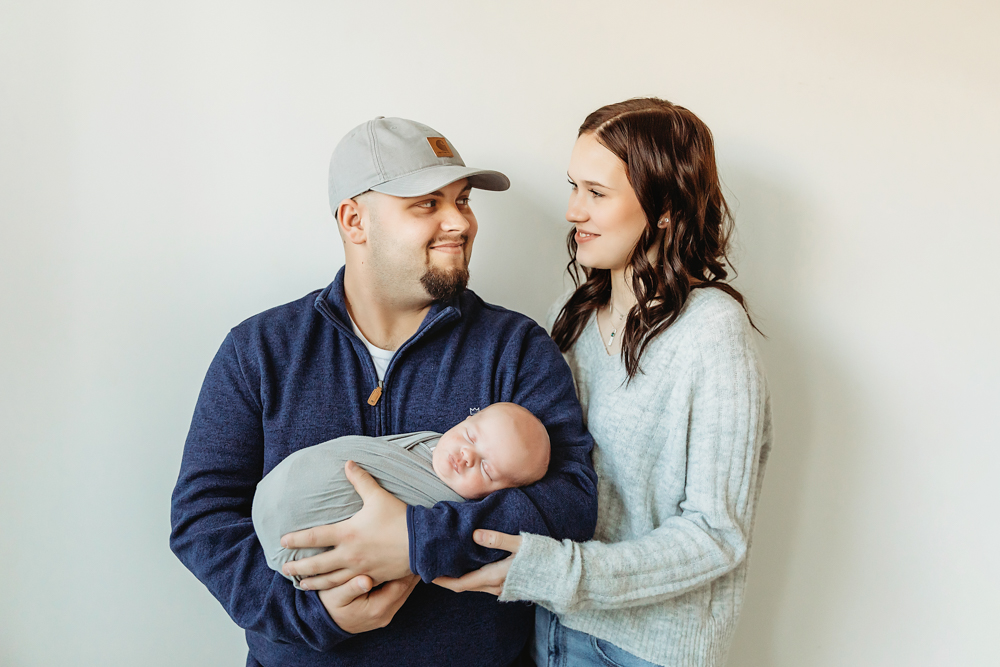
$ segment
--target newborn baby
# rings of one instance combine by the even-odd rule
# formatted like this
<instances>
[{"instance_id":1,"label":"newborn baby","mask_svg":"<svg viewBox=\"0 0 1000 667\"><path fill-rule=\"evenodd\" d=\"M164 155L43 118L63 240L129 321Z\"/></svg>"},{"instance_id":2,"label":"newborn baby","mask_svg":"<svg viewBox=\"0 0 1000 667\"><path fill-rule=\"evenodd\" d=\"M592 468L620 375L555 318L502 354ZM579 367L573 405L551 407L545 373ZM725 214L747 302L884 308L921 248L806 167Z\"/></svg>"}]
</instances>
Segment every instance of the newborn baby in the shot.
<instances>
[{"instance_id":1,"label":"newborn baby","mask_svg":"<svg viewBox=\"0 0 1000 667\"><path fill-rule=\"evenodd\" d=\"M545 426L525 408L512 403L496 403L478 412L442 434L428 431L381 437L345 436L293 452L266 475L257 486L252 508L253 525L270 567L280 573L284 563L318 554L326 549L286 549L280 545L280 538L287 533L346 520L362 508L363 503L346 477L343 466L351 459L373 476L384 489L409 505L431 506L440 501L458 502L483 498L492 491L535 483L546 474L551 447ZM298 577L284 575L298 587Z\"/></svg>"}]
</instances>

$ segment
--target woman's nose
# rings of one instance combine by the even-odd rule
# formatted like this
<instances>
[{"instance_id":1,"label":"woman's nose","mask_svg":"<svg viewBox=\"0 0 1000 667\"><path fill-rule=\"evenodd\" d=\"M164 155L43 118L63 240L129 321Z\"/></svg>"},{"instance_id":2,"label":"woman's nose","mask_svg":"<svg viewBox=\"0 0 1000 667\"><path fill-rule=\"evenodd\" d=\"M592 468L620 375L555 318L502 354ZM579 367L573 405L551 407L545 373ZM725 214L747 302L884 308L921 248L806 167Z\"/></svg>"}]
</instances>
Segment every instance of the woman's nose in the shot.
<instances>
[{"instance_id":1,"label":"woman's nose","mask_svg":"<svg viewBox=\"0 0 1000 667\"><path fill-rule=\"evenodd\" d=\"M576 193L571 194L567 208L565 217L568 222L574 223L578 223L586 221L588 217L586 213L586 210L577 204L577 197Z\"/></svg>"}]
</instances>

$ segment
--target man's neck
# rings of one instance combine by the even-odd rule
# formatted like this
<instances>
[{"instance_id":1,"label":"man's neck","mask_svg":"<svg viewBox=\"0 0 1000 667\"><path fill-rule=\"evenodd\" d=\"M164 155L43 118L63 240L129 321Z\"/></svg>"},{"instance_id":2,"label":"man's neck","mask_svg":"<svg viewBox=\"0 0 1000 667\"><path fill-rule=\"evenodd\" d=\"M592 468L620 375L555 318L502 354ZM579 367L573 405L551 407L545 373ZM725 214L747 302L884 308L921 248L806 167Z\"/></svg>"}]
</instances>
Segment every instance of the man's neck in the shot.
<instances>
[{"instance_id":1,"label":"man's neck","mask_svg":"<svg viewBox=\"0 0 1000 667\"><path fill-rule=\"evenodd\" d=\"M379 348L387 350L395 350L415 334L430 308L431 302L429 295L425 300L407 300L398 293L393 293L383 288L374 281L365 279L360 271L351 271L349 267L345 272L344 284L347 310L357 327L369 342Z\"/></svg>"}]
</instances>

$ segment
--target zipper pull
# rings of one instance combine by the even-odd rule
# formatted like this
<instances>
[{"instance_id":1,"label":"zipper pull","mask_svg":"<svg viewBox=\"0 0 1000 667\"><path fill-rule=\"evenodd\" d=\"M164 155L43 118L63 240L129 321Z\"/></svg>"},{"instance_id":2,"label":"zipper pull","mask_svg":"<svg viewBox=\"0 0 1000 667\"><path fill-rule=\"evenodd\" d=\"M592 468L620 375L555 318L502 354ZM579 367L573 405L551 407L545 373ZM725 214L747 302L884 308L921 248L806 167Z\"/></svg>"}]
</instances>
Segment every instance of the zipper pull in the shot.
<instances>
[{"instance_id":1,"label":"zipper pull","mask_svg":"<svg viewBox=\"0 0 1000 667\"><path fill-rule=\"evenodd\" d=\"M371 393L367 401L369 406L375 406L378 402L382 394L383 390L383 385L382 381L379 381L378 385Z\"/></svg>"}]
</instances>

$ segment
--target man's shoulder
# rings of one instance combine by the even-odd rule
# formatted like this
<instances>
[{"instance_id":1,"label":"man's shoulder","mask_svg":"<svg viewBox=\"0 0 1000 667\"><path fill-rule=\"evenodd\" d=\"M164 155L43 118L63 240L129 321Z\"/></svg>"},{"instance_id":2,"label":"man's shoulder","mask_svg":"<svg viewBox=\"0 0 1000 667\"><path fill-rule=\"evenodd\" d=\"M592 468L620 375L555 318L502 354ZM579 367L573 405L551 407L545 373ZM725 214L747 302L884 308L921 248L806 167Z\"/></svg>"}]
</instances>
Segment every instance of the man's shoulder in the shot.
<instances>
[{"instance_id":1,"label":"man's shoulder","mask_svg":"<svg viewBox=\"0 0 1000 667\"><path fill-rule=\"evenodd\" d=\"M320 316L315 307L315 301L322 290L317 289L296 300L267 309L244 320L233 328L233 334L240 338L266 336L273 334L297 329L303 325L311 323Z\"/></svg>"},{"instance_id":2,"label":"man's shoulder","mask_svg":"<svg viewBox=\"0 0 1000 667\"><path fill-rule=\"evenodd\" d=\"M498 305L488 303L467 289L463 299L468 299L468 304L463 300L463 316L468 319L469 340L481 351L492 349L499 353L499 363L509 369L531 374L552 372L555 366L564 367L565 361L557 346L542 326L529 316ZM482 354L485 360L489 355Z\"/></svg>"},{"instance_id":3,"label":"man's shoulder","mask_svg":"<svg viewBox=\"0 0 1000 667\"><path fill-rule=\"evenodd\" d=\"M463 293L461 303L463 312L473 325L488 328L492 330L501 329L508 330L512 328L538 332L544 334L544 329L532 318L524 314L499 305L487 302L474 292L468 289Z\"/></svg>"}]
</instances>

